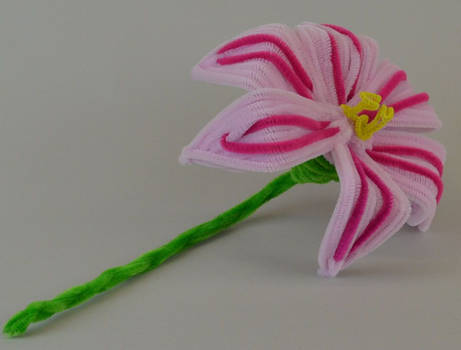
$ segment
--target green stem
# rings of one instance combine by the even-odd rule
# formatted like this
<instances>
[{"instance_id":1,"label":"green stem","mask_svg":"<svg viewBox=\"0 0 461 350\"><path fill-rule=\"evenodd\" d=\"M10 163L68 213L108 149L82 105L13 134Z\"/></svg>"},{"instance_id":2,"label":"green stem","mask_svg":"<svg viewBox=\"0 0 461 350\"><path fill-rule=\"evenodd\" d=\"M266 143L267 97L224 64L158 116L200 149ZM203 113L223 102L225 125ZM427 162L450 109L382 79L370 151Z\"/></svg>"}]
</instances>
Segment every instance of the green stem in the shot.
<instances>
[{"instance_id":1,"label":"green stem","mask_svg":"<svg viewBox=\"0 0 461 350\"><path fill-rule=\"evenodd\" d=\"M38 322L49 318L55 314L69 309L78 305L100 293L102 293L131 278L154 269L170 258L205 240L210 238L227 228L248 217L269 200L280 195L292 187L297 183L292 176L290 171L273 180L261 190L241 203L211 220L190 229L181 234L166 244L156 249L150 251L140 256L126 265L111 268L103 272L96 278L84 284L69 289L49 300L32 302L26 308L15 315L4 326L3 332L9 336L17 336L23 334L31 323Z\"/></svg>"},{"instance_id":2,"label":"green stem","mask_svg":"<svg viewBox=\"0 0 461 350\"><path fill-rule=\"evenodd\" d=\"M241 203L211 220L188 230L178 236L165 245L144 254L127 264L109 269L103 272L96 278L86 283L67 290L50 300L32 302L26 308L15 315L4 326L3 332L9 336L17 336L23 334L31 323L38 322L49 318L55 314L72 308L97 295L104 292L133 277L154 269L170 258L195 245L214 236L225 229L246 218L268 201L287 191L296 184L307 183L325 183L339 180L334 166L321 156L293 167L290 171L279 176L268 184L264 188Z\"/></svg>"}]
</instances>

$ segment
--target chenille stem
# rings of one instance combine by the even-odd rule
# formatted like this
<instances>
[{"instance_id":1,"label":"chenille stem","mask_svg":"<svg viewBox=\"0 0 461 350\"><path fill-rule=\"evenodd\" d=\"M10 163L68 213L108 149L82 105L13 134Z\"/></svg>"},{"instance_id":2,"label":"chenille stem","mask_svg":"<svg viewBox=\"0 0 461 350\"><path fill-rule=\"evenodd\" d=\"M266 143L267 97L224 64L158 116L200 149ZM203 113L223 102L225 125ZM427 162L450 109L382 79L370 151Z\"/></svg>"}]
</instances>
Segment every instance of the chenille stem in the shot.
<instances>
[{"instance_id":1,"label":"chenille stem","mask_svg":"<svg viewBox=\"0 0 461 350\"><path fill-rule=\"evenodd\" d=\"M88 300L96 295L104 292L136 276L155 269L170 258L216 235L224 230L248 217L264 204L288 190L298 183L323 183L339 180L334 167L322 157L318 157L295 167L274 179L258 192L241 203L219 215L213 219L187 230L166 244L142 255L127 264L111 268L103 272L91 281L69 289L63 292L52 299L32 302L23 310L13 316L5 325L3 331L8 336L17 336L25 333L30 324L48 319L57 313L70 309Z\"/></svg>"},{"instance_id":2,"label":"chenille stem","mask_svg":"<svg viewBox=\"0 0 461 350\"><path fill-rule=\"evenodd\" d=\"M133 277L155 269L167 260L199 243L212 237L247 217L268 201L288 190L296 184L289 172L278 177L272 181L261 190L236 206L209 221L187 230L166 244L142 255L125 265L110 268L91 281L69 289L49 300L31 302L26 308L15 315L4 326L3 333L9 336L17 336L25 333L30 324L48 319L57 313L70 309L88 300L96 295L104 292Z\"/></svg>"}]
</instances>

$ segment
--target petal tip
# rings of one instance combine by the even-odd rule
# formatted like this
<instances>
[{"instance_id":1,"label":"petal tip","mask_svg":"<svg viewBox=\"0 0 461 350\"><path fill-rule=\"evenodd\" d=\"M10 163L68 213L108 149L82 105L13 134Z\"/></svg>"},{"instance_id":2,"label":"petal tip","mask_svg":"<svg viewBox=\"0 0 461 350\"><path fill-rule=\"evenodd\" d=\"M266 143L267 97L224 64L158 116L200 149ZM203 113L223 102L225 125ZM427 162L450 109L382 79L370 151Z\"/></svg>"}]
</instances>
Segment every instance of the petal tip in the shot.
<instances>
[{"instance_id":1,"label":"petal tip","mask_svg":"<svg viewBox=\"0 0 461 350\"><path fill-rule=\"evenodd\" d=\"M335 261L333 258L329 258L326 264L326 266L323 266L323 264L319 267L317 271L318 275L322 277L331 278L336 277L339 272L340 272L343 266L343 262L341 261Z\"/></svg>"},{"instance_id":2,"label":"petal tip","mask_svg":"<svg viewBox=\"0 0 461 350\"><path fill-rule=\"evenodd\" d=\"M201 62L200 62L191 69L190 74L191 79L196 80L202 80L204 79L203 74L203 70L201 66L200 67Z\"/></svg>"},{"instance_id":3,"label":"petal tip","mask_svg":"<svg viewBox=\"0 0 461 350\"><path fill-rule=\"evenodd\" d=\"M432 223L432 218L429 218L425 220L420 224L416 227L422 232L427 232L429 229Z\"/></svg>"},{"instance_id":4,"label":"petal tip","mask_svg":"<svg viewBox=\"0 0 461 350\"><path fill-rule=\"evenodd\" d=\"M178 159L179 163L182 165L188 165L192 164L191 158L188 154L188 151L186 146L182 151Z\"/></svg>"}]
</instances>

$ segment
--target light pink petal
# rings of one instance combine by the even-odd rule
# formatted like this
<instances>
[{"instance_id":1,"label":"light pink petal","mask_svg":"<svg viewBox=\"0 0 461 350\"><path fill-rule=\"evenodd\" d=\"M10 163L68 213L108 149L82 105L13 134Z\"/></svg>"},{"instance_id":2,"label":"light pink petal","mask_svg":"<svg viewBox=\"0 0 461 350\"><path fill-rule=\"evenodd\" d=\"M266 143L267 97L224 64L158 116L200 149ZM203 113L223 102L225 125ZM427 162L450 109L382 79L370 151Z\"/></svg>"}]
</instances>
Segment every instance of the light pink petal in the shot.
<instances>
[{"instance_id":1,"label":"light pink petal","mask_svg":"<svg viewBox=\"0 0 461 350\"><path fill-rule=\"evenodd\" d=\"M326 276L335 276L340 270L343 264L343 260L336 261L335 256L336 252L347 226L349 219L355 208L357 218L359 218L356 211L360 210L360 214L364 216L364 209L366 208L367 198L363 198L358 207L356 204L361 192L367 184L363 184L362 180L355 163L351 153L348 147L344 145L337 145L331 152L331 157L334 164L340 180L340 194L335 208L322 241L319 251L318 261L319 265L319 274ZM349 245L353 242L357 233L357 228L358 224L354 222L355 227L349 227L346 238ZM345 247L346 251L350 247Z\"/></svg>"},{"instance_id":2,"label":"light pink petal","mask_svg":"<svg viewBox=\"0 0 461 350\"><path fill-rule=\"evenodd\" d=\"M408 82L406 73L397 66L387 61L382 61L377 69L376 74L361 87L362 90L372 92L379 94L383 97L383 103L394 108L395 112L394 118L387 124L386 129L393 129L415 131L430 131L441 127L441 123L432 106L428 104L429 98L428 94L424 93L416 93ZM357 96L348 103L352 105L358 102L359 97ZM370 112L366 113L372 117L377 113Z\"/></svg>"},{"instance_id":3,"label":"light pink petal","mask_svg":"<svg viewBox=\"0 0 461 350\"><path fill-rule=\"evenodd\" d=\"M316 100L337 105L344 103L356 92L359 78L359 72L363 68L364 50L362 39L346 29L335 25L322 25L306 22L296 27L296 31L305 48L303 53L304 61L312 77L314 88L313 95Z\"/></svg>"},{"instance_id":4,"label":"light pink petal","mask_svg":"<svg viewBox=\"0 0 461 350\"><path fill-rule=\"evenodd\" d=\"M406 130L415 132L420 131L430 131L438 129L441 127L441 122L432 106L428 104L429 98L427 94L422 93L420 94L415 94L391 103L390 104L395 110L395 117L387 124L386 128L405 131Z\"/></svg>"},{"instance_id":5,"label":"light pink petal","mask_svg":"<svg viewBox=\"0 0 461 350\"><path fill-rule=\"evenodd\" d=\"M373 146L371 150L371 155L377 162L381 164L410 199L412 206L412 211L407 223L412 226L417 226L420 230L424 231L428 229L436 212L437 202L441 197L443 189L443 184L441 179L446 155L443 145L434 140L412 133L401 132L384 130L373 137Z\"/></svg>"},{"instance_id":6,"label":"light pink petal","mask_svg":"<svg viewBox=\"0 0 461 350\"><path fill-rule=\"evenodd\" d=\"M349 92L346 97L344 94L344 99L348 100L357 93L357 88L359 80L359 74L364 63L364 49L360 38L348 29L334 24L323 24L323 27L326 27L332 30L331 35L341 37L339 41L346 47L342 50L348 50L350 53L347 58L342 60L341 74L347 73L344 77L344 90ZM348 45L349 43L343 38L345 37L349 38L352 43L352 46ZM334 38L333 40L337 45L338 41ZM336 92L338 92L338 88L336 88ZM343 98L339 98L340 101Z\"/></svg>"},{"instance_id":7,"label":"light pink petal","mask_svg":"<svg viewBox=\"0 0 461 350\"><path fill-rule=\"evenodd\" d=\"M370 53L370 48L367 42L362 44L362 39L343 28L336 26L319 25L311 23L305 23L294 28L279 24L265 25L246 32L213 50L199 62L192 72L194 78L211 82L241 87L248 90L254 90L260 88L275 88L295 92L304 97L337 105L344 103L357 89L359 70L368 70L363 61Z\"/></svg>"},{"instance_id":8,"label":"light pink petal","mask_svg":"<svg viewBox=\"0 0 461 350\"><path fill-rule=\"evenodd\" d=\"M360 257L367 255L400 229L407 219L410 211L410 205L405 195L386 173L362 151L354 151L340 144L331 152L340 180L341 190L337 205L329 224L319 252L319 274L327 276L334 276L341 270Z\"/></svg>"},{"instance_id":9,"label":"light pink petal","mask_svg":"<svg viewBox=\"0 0 461 350\"><path fill-rule=\"evenodd\" d=\"M276 88L295 92L305 97L311 98L313 86L309 71L303 63L302 52L308 48L300 41L294 30L283 24L271 24L262 26L248 31L221 45L206 55L192 71L192 76L197 79L222 84L241 87L247 90L254 90L260 88Z\"/></svg>"},{"instance_id":10,"label":"light pink petal","mask_svg":"<svg viewBox=\"0 0 461 350\"><path fill-rule=\"evenodd\" d=\"M224 110L201 131L191 144L184 148L180 158L182 163L193 163L236 170L246 170L264 172L271 172L288 169L303 162L328 152L338 143L344 143L348 141L352 132L350 126L343 116L339 107L312 101L290 92L273 89L261 89L249 93L236 101Z\"/></svg>"},{"instance_id":11,"label":"light pink petal","mask_svg":"<svg viewBox=\"0 0 461 350\"><path fill-rule=\"evenodd\" d=\"M310 46L315 47L307 61L312 67L312 74L314 82L314 97L322 101L338 105L349 101L355 97L358 101L359 93L376 73L379 61L379 50L375 40L362 35L357 35L345 28L335 25L327 24L319 25L308 22L297 26L298 33L304 42Z\"/></svg>"},{"instance_id":12,"label":"light pink petal","mask_svg":"<svg viewBox=\"0 0 461 350\"><path fill-rule=\"evenodd\" d=\"M358 236L350 250L345 262L344 268L348 266L356 260L363 256L367 255L378 247L393 235L398 232L408 219L411 209L410 203L406 195L385 171L365 153L356 152L366 172L368 179L372 182L378 197L377 201L378 205L373 216L367 224L364 230Z\"/></svg>"},{"instance_id":13,"label":"light pink petal","mask_svg":"<svg viewBox=\"0 0 461 350\"><path fill-rule=\"evenodd\" d=\"M359 97L359 93L366 90L368 82L375 76L380 63L379 50L378 45L375 40L366 36L359 35L359 38L361 42L362 46L362 61L356 89L355 94L351 99L355 99L354 104L358 102Z\"/></svg>"}]
</instances>

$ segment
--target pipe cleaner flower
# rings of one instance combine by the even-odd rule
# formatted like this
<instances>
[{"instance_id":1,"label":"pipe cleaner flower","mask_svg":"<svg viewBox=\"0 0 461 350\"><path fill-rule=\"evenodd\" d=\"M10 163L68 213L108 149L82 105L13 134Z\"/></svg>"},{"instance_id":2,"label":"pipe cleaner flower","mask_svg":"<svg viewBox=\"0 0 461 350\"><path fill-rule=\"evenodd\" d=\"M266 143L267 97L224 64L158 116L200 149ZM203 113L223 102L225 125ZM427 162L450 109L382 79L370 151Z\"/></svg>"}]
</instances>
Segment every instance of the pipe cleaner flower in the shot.
<instances>
[{"instance_id":1,"label":"pipe cleaner flower","mask_svg":"<svg viewBox=\"0 0 461 350\"><path fill-rule=\"evenodd\" d=\"M333 276L357 259L371 252L407 223L422 230L427 230L433 218L443 190L442 175L445 151L442 145L417 133L438 128L442 125L430 104L427 93L415 93L407 81L405 72L389 62L379 59L377 45L371 38L356 35L340 26L305 23L293 29L284 25L266 25L249 31L212 51L193 69L193 76L198 79L241 87L251 91L222 112L208 124L182 153L181 160L185 163L196 163L236 170L271 172L286 170L322 155L337 169L340 185L340 195L320 248L319 257L319 274Z\"/></svg>"},{"instance_id":2,"label":"pipe cleaner flower","mask_svg":"<svg viewBox=\"0 0 461 350\"><path fill-rule=\"evenodd\" d=\"M438 128L441 124L424 93L416 94L408 83L405 72L389 62L380 60L376 43L368 37L358 36L340 26L305 23L293 29L283 25L266 25L247 32L212 51L192 71L196 78L244 88L251 91L229 106L205 127L180 156L183 163L195 163L235 170L270 172L288 170L246 200L211 220L187 230L166 244L144 254L127 264L106 270L89 282L69 289L49 300L33 302L6 322L4 333L13 337L24 333L31 323L47 319L57 313L71 308L135 276L154 269L173 256L206 240L247 217L268 201L300 183L340 181L340 195L320 248L319 257L319 274L333 276L359 258L371 252L407 223L422 230L428 229L443 191L442 175L446 152L442 145L417 133Z\"/></svg>"}]
</instances>

